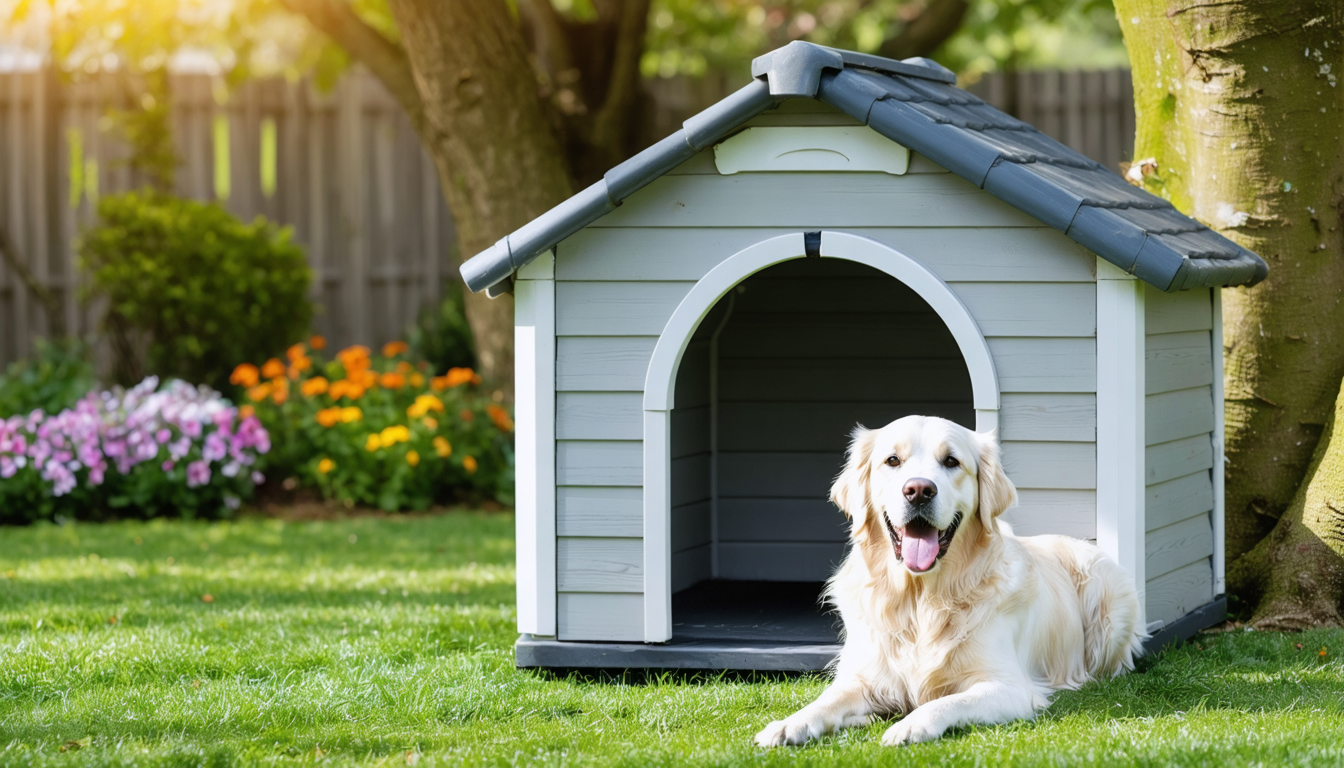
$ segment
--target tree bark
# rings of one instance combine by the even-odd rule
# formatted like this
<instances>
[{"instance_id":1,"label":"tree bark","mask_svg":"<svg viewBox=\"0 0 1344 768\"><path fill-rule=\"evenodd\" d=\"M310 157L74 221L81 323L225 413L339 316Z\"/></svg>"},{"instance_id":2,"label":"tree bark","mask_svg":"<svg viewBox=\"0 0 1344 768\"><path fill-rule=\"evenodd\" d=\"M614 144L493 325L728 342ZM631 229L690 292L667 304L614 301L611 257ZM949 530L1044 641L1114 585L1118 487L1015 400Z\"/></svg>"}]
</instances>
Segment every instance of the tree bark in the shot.
<instances>
[{"instance_id":1,"label":"tree bark","mask_svg":"<svg viewBox=\"0 0 1344 768\"><path fill-rule=\"evenodd\" d=\"M930 0L921 12L907 23L897 35L884 41L879 49L878 54L884 57L898 59L929 56L945 41L959 29L969 8L968 0Z\"/></svg>"},{"instance_id":2,"label":"tree bark","mask_svg":"<svg viewBox=\"0 0 1344 768\"><path fill-rule=\"evenodd\" d=\"M1344 9L1336 0L1160 0L1117 0L1116 7L1132 63L1138 119L1135 158L1154 160L1142 176L1143 186L1230 238L1262 255L1270 264L1269 278L1255 287L1224 289L1227 557L1231 563L1254 547L1291 507L1319 441L1344 372L1344 240L1340 232L1344 209L1344 144L1341 140L1341 70L1344 66ZM1247 568L1231 569L1244 578Z\"/></svg>"},{"instance_id":3,"label":"tree bark","mask_svg":"<svg viewBox=\"0 0 1344 768\"><path fill-rule=\"evenodd\" d=\"M1323 437L1319 442L1304 482L1271 533L1236 563L1230 575L1256 603L1252 623L1260 629L1300 630L1322 625L1341 624L1341 607L1344 603L1344 437L1338 434L1344 427L1344 388L1340 388Z\"/></svg>"}]
</instances>

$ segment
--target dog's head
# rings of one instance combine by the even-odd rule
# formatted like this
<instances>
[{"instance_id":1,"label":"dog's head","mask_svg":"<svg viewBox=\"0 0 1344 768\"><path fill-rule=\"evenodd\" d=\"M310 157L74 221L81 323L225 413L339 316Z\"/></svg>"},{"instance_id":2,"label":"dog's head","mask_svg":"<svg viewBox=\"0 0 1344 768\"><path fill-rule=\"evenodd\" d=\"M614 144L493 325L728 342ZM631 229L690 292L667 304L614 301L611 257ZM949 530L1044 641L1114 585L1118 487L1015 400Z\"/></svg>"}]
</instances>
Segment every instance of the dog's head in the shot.
<instances>
[{"instance_id":1,"label":"dog's head","mask_svg":"<svg viewBox=\"0 0 1344 768\"><path fill-rule=\"evenodd\" d=\"M1016 490L1002 469L998 445L993 435L983 435L941 418L908 416L877 430L855 429L846 467L832 487L831 500L852 518L855 533L881 531L887 537L892 555L914 576L934 572L969 520L975 519L986 536L996 532L994 519L1016 502Z\"/></svg>"}]
</instances>

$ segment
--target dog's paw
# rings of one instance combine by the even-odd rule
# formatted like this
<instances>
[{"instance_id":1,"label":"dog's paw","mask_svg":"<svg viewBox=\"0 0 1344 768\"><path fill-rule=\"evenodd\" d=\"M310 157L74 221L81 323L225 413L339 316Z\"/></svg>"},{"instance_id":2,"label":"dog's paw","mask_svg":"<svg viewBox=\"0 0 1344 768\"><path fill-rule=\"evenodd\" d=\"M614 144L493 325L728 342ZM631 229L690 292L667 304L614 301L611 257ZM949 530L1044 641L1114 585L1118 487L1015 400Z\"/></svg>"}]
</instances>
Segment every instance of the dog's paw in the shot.
<instances>
[{"instance_id":1,"label":"dog's paw","mask_svg":"<svg viewBox=\"0 0 1344 768\"><path fill-rule=\"evenodd\" d=\"M811 725L800 718L792 717L784 720L772 722L755 736L755 742L758 746L766 748L790 745L801 745L820 735L813 732Z\"/></svg>"},{"instance_id":2,"label":"dog's paw","mask_svg":"<svg viewBox=\"0 0 1344 768\"><path fill-rule=\"evenodd\" d=\"M918 715L917 711L909 714L889 728L885 733L882 739L883 746L898 746L907 745L935 740L941 737L944 729L936 727L929 719Z\"/></svg>"}]
</instances>

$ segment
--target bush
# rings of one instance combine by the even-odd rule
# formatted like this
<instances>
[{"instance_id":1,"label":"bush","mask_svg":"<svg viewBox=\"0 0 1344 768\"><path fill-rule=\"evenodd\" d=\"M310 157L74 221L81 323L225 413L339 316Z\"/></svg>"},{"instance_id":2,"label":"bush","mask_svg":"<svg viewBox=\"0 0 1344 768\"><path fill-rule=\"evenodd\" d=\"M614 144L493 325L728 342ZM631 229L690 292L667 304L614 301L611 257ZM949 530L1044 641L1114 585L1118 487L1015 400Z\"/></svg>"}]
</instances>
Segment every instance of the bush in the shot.
<instances>
[{"instance_id":1,"label":"bush","mask_svg":"<svg viewBox=\"0 0 1344 768\"><path fill-rule=\"evenodd\" d=\"M258 458L269 450L269 436L255 417L244 417L215 391L173 380L160 389L154 376L133 388L89 393L73 407L53 416L41 411L0 421L0 523L25 523L43 519L143 516L217 517L230 515L264 478L253 468Z\"/></svg>"},{"instance_id":2,"label":"bush","mask_svg":"<svg viewBox=\"0 0 1344 768\"><path fill-rule=\"evenodd\" d=\"M325 342L316 336L306 345L297 343L286 352L286 362L274 357L260 366L245 363L234 370L231 380L242 388L276 445L266 462L269 474L297 477L303 484L320 489L326 497L387 510L423 509L435 503L493 498L505 504L513 503L513 423L506 409L482 396L477 389L481 378L469 368L454 368L434 377L427 362L408 360L409 347L400 341L385 345L379 357L362 346L346 348L328 362L319 353Z\"/></svg>"},{"instance_id":3,"label":"bush","mask_svg":"<svg viewBox=\"0 0 1344 768\"><path fill-rule=\"evenodd\" d=\"M37 339L35 358L13 362L0 377L0 419L17 414L27 415L35 409L54 414L73 406L80 398L98 386L89 345L76 339L52 341Z\"/></svg>"},{"instance_id":4,"label":"bush","mask_svg":"<svg viewBox=\"0 0 1344 768\"><path fill-rule=\"evenodd\" d=\"M283 349L283 340L300 337L309 327L313 309L306 296L312 278L301 249L290 241L290 233L260 218L245 225L218 206L151 192L135 192L102 197L97 205L101 223L83 236L79 248L83 266L92 274L91 294L109 300L105 324L117 351L117 379L124 383L138 380L145 371L223 388L233 367L244 360L267 358Z\"/></svg>"},{"instance_id":5,"label":"bush","mask_svg":"<svg viewBox=\"0 0 1344 768\"><path fill-rule=\"evenodd\" d=\"M424 308L409 329L406 340L410 348L410 354L414 359L427 361L433 370L446 370L456 367L475 367L474 340L468 323L465 317L459 281L447 281L445 298L436 305Z\"/></svg>"}]
</instances>

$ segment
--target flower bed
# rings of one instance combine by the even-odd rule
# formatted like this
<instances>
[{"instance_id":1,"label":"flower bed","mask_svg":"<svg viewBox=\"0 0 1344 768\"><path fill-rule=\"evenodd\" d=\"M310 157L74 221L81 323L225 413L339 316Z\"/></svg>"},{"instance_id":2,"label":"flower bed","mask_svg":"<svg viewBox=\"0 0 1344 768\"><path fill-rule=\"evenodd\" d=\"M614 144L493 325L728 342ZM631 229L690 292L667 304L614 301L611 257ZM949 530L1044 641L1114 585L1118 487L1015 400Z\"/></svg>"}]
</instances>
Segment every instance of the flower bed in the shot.
<instances>
[{"instance_id":1,"label":"flower bed","mask_svg":"<svg viewBox=\"0 0 1344 768\"><path fill-rule=\"evenodd\" d=\"M270 436L256 417L242 414L216 391L175 380L160 387L157 377L149 377L133 388L90 392L72 408L51 415L40 410L0 421L0 523L21 523L58 517L95 518L114 516L225 516L238 507L264 478L255 468L258 459L270 450Z\"/></svg>"},{"instance_id":2,"label":"flower bed","mask_svg":"<svg viewBox=\"0 0 1344 768\"><path fill-rule=\"evenodd\" d=\"M236 367L230 380L243 389L250 408L274 437L275 449L268 459L271 474L289 476L321 490L326 497L387 510L423 509L435 503L491 498L510 505L513 497L513 425L507 410L479 391L480 377L469 368L454 368L439 376L432 375L426 362L409 360L405 343L389 342L376 357L363 345L343 349L331 361L322 358L323 338L314 336L308 343L291 346L284 360L274 358L261 365L245 364Z\"/></svg>"}]
</instances>

